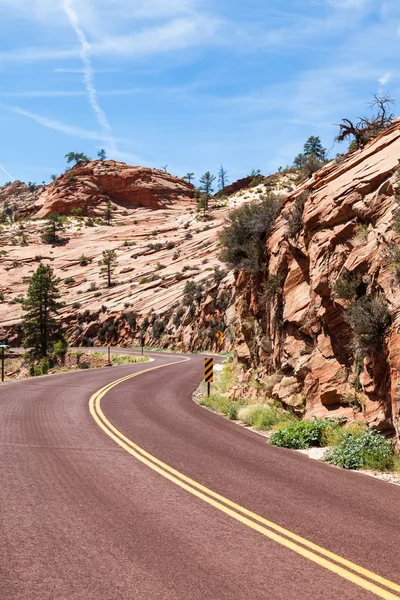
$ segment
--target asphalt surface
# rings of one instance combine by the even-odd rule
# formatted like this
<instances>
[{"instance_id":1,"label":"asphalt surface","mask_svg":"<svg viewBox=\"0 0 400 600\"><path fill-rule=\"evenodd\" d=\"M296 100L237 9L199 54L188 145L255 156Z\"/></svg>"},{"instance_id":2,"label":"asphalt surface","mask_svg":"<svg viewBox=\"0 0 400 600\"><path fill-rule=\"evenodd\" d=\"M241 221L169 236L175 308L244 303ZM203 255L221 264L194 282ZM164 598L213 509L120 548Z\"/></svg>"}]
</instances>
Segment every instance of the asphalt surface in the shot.
<instances>
[{"instance_id":1,"label":"asphalt surface","mask_svg":"<svg viewBox=\"0 0 400 600\"><path fill-rule=\"evenodd\" d=\"M0 386L0 598L6 600L279 600L353 600L378 598L377 594L354 583L260 533L174 483L127 452L99 427L88 409L91 396L108 383L138 371L182 360L182 356L154 354L155 362L39 378ZM335 469L296 453L267 445L264 438L195 405L190 398L203 376L204 356L192 355L191 360L143 373L110 389L100 402L103 413L116 429L146 451L207 488L306 539L400 585L400 488L361 474ZM389 592L400 599L400 591Z\"/></svg>"}]
</instances>

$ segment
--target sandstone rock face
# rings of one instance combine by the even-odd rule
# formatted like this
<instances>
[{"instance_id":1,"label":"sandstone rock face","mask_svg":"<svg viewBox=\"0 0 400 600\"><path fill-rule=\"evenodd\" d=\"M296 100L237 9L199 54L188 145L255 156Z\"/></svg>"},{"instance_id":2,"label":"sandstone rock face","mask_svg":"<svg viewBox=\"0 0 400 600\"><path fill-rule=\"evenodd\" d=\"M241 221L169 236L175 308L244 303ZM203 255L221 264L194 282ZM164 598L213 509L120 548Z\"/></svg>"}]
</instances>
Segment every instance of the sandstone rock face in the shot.
<instances>
[{"instance_id":1,"label":"sandstone rock face","mask_svg":"<svg viewBox=\"0 0 400 600\"><path fill-rule=\"evenodd\" d=\"M69 215L73 209L80 209L83 215L93 216L99 213L99 205L104 209L104 203L109 201L126 208L136 208L140 207L155 208L164 208L174 202L178 202L183 199L191 199L194 195L194 186L163 171L142 167L133 167L120 162L109 160L105 161L94 161L87 163L79 163L57 179L44 190L37 200L35 206L37 217L43 218L52 212Z\"/></svg>"},{"instance_id":2,"label":"sandstone rock face","mask_svg":"<svg viewBox=\"0 0 400 600\"><path fill-rule=\"evenodd\" d=\"M290 235L284 215L279 218L267 244L269 258L268 277L280 273L284 280L282 292L272 299L263 301L258 282L242 273L236 279L236 310L238 323L236 343L240 349L239 359L246 370L250 367L266 372L280 371L286 376L273 390L273 397L289 406L299 406L299 394L304 398L304 417L346 416L349 420L362 419L377 429L400 434L400 286L393 274L393 268L387 258L389 244L399 243L399 235L393 230L393 216L399 207L395 197L400 191L399 165L400 153L400 125L396 124L362 150L350 154L339 164L331 163L297 188L284 202L283 211L292 210L297 197L304 192L309 193L304 208L301 231L296 236ZM365 358L360 377L362 391L355 393L355 367L352 332L344 317L347 303L335 297L332 286L344 270L361 275L371 298L382 293L388 300L392 323L385 336L384 348L375 356ZM270 352L262 354L259 349L264 337L272 341Z\"/></svg>"},{"instance_id":3,"label":"sandstone rock face","mask_svg":"<svg viewBox=\"0 0 400 600\"><path fill-rule=\"evenodd\" d=\"M35 203L39 195L45 188L45 186L38 186L35 184L28 185L16 179L15 181L7 185L0 187L0 211L4 210L7 207L12 210L13 214L12 218L23 217L31 214L35 212Z\"/></svg>"}]
</instances>

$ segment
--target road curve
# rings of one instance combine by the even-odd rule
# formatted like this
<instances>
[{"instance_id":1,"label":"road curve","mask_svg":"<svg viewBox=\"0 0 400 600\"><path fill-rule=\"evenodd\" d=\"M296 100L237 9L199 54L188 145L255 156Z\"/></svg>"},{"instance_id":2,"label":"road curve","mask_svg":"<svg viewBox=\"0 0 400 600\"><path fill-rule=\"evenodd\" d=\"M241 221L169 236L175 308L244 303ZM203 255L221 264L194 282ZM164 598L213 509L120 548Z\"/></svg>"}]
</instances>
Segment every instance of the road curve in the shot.
<instances>
[{"instance_id":1,"label":"road curve","mask_svg":"<svg viewBox=\"0 0 400 600\"><path fill-rule=\"evenodd\" d=\"M268 446L263 438L195 405L190 398L202 377L204 357L195 355L183 363L181 356L155 354L151 363L38 378L0 387L0 598L7 600L251 600L316 600L400 598L400 584L398 536L400 529L400 488L356 473L347 472L313 461L300 454ZM126 378L100 397L96 392L111 382ZM241 506L251 512L249 517L240 512ZM100 409L89 410L89 400Z\"/></svg>"}]
</instances>

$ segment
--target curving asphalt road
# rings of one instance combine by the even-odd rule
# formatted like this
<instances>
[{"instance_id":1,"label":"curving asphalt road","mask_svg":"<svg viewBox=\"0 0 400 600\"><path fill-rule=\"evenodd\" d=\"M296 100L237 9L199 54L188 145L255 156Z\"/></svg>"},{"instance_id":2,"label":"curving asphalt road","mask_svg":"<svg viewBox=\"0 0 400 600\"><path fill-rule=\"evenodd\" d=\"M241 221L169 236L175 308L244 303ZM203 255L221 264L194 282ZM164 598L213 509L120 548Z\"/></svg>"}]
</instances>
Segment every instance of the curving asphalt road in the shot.
<instances>
[{"instance_id":1,"label":"curving asphalt road","mask_svg":"<svg viewBox=\"0 0 400 600\"><path fill-rule=\"evenodd\" d=\"M256 600L347 600L400 597L400 488L356 473L334 469L297 453L266 445L265 439L193 404L191 395L203 376L204 356L185 357L153 353L153 363L43 377L0 387L0 598L6 600ZM124 380L100 394L95 392L119 378Z\"/></svg>"}]
</instances>

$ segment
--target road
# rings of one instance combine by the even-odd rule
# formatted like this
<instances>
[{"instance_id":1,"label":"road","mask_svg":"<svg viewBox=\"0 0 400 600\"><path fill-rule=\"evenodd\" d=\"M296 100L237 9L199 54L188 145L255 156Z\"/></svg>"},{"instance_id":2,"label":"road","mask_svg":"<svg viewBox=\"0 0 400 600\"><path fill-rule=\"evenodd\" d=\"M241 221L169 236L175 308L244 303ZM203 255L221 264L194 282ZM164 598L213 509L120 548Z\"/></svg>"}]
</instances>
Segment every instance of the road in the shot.
<instances>
[{"instance_id":1,"label":"road","mask_svg":"<svg viewBox=\"0 0 400 600\"><path fill-rule=\"evenodd\" d=\"M193 404L190 397L202 378L204 357L153 353L155 362L37 378L0 387L0 598L7 600L312 600L400 599L399 545L400 517L400 488L358 473L344 471L311 460L302 454L267 445L264 438Z\"/></svg>"}]
</instances>

